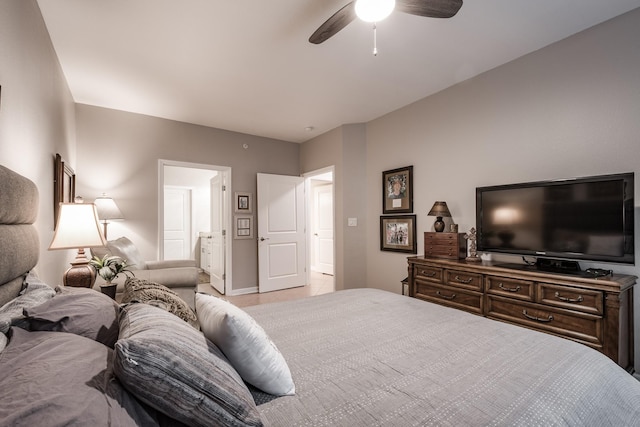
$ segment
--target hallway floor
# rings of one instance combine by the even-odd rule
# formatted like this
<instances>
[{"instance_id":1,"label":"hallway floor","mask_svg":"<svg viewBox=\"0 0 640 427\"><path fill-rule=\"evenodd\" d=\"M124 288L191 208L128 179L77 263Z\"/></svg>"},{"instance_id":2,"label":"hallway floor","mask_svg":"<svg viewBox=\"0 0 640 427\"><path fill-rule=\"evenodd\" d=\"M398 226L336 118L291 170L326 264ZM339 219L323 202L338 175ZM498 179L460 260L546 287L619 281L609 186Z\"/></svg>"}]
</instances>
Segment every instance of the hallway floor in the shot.
<instances>
[{"instance_id":1,"label":"hallway floor","mask_svg":"<svg viewBox=\"0 0 640 427\"><path fill-rule=\"evenodd\" d=\"M239 307L257 305L266 303L284 301L302 298L332 292L334 291L334 277L320 273L312 272L310 276L310 283L304 286L284 290L265 293L257 293L242 295L229 296L220 294L208 283L200 283L198 286L198 291L221 297Z\"/></svg>"}]
</instances>

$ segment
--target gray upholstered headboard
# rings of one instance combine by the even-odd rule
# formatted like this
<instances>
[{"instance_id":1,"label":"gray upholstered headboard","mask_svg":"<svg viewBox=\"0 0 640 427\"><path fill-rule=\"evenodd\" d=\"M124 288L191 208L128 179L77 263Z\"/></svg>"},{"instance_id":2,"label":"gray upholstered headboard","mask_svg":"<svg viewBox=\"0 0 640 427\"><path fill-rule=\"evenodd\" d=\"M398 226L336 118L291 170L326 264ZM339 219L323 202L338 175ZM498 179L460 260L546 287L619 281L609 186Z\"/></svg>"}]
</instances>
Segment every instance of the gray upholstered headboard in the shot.
<instances>
[{"instance_id":1,"label":"gray upholstered headboard","mask_svg":"<svg viewBox=\"0 0 640 427\"><path fill-rule=\"evenodd\" d=\"M39 241L37 232L33 224L36 218L38 209L38 191L36 185L30 180L0 165L0 307L8 301L16 297L22 288L23 280L27 272L34 268L38 261L39 249Z\"/></svg>"}]
</instances>

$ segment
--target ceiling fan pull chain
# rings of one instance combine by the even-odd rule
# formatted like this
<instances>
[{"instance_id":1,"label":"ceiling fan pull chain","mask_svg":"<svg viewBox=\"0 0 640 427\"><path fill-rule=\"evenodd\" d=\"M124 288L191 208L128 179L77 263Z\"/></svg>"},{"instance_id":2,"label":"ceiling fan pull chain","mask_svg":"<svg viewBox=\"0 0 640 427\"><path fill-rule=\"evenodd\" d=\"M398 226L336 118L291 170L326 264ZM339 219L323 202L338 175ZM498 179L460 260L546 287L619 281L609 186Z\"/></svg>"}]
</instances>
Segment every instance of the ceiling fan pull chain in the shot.
<instances>
[{"instance_id":1,"label":"ceiling fan pull chain","mask_svg":"<svg viewBox=\"0 0 640 427\"><path fill-rule=\"evenodd\" d=\"M373 24L374 45L373 48L373 55L376 56L377 56L378 52L377 47L377 27L375 21Z\"/></svg>"}]
</instances>

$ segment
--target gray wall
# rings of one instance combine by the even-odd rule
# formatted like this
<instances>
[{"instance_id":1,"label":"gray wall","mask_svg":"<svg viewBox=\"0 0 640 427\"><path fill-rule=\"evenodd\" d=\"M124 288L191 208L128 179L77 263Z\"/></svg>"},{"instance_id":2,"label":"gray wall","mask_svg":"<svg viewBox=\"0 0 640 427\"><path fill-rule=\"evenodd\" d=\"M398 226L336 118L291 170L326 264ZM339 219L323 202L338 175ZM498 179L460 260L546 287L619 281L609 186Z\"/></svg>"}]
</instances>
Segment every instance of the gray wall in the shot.
<instances>
[{"instance_id":1,"label":"gray wall","mask_svg":"<svg viewBox=\"0 0 640 427\"><path fill-rule=\"evenodd\" d=\"M635 171L637 182L640 172L640 9L631 12L464 82L366 124L367 150L366 154L367 176L366 195L367 213L367 286L400 292L399 280L406 275L406 261L403 255L379 251L378 243L378 217L381 213L380 171L408 165L414 165L414 211L417 215L418 252L423 253L422 232L432 230L435 218L426 216L434 201L445 200L462 232L475 225L475 187L489 185ZM636 205L636 255L640 258L640 184L636 183L635 195ZM640 276L640 267L581 263L583 268L595 266ZM635 329L640 332L640 288L635 293ZM636 366L640 366L640 340L636 340Z\"/></svg>"},{"instance_id":2,"label":"gray wall","mask_svg":"<svg viewBox=\"0 0 640 427\"><path fill-rule=\"evenodd\" d=\"M78 177L77 192L90 201L104 191L116 200L126 220L118 224L121 232L129 237L139 248L143 257L147 259L158 259L158 159L184 162L232 167L232 191L256 192L256 172L286 175L299 175L299 144L286 142L136 114L84 105L76 105ZM257 245L255 240L233 240L232 259L233 291L257 286ZM109 239L120 237L110 233Z\"/></svg>"},{"instance_id":3,"label":"gray wall","mask_svg":"<svg viewBox=\"0 0 640 427\"><path fill-rule=\"evenodd\" d=\"M368 216L367 231L367 285L400 292L398 280L406 274L405 256L380 251L378 247L378 217L381 213L380 171L408 165L414 165L414 211L417 215L417 232L432 231L435 218L426 215L435 200L445 200L462 232L475 226L475 188L479 186L625 172L634 172L640 177L640 58L640 9L631 12L497 68L368 123L366 127L367 149L366 155L367 175L366 200ZM639 268L614 265L616 271L640 275ZM636 230L636 252L640 255L640 225ZM636 205L640 207L640 185L636 185ZM423 252L423 240L418 238L419 253Z\"/></svg>"},{"instance_id":4,"label":"gray wall","mask_svg":"<svg viewBox=\"0 0 640 427\"><path fill-rule=\"evenodd\" d=\"M335 286L336 290L366 287L366 229L367 215L364 189L366 182L366 144L364 124L351 124L342 126L302 144L300 155L301 171L305 173L331 166L335 167L334 185L335 237ZM358 219L358 227L347 227L347 220L350 216Z\"/></svg>"},{"instance_id":5,"label":"gray wall","mask_svg":"<svg viewBox=\"0 0 640 427\"><path fill-rule=\"evenodd\" d=\"M74 104L38 7L36 0L1 0L0 5L0 81L1 89L0 112L0 163L34 181L40 191L40 203L36 225L40 238L41 249L38 270L41 277L51 285L61 284L62 275L74 257L74 251L46 251L53 235L53 167L55 154L59 152L71 168L76 168Z\"/></svg>"}]
</instances>

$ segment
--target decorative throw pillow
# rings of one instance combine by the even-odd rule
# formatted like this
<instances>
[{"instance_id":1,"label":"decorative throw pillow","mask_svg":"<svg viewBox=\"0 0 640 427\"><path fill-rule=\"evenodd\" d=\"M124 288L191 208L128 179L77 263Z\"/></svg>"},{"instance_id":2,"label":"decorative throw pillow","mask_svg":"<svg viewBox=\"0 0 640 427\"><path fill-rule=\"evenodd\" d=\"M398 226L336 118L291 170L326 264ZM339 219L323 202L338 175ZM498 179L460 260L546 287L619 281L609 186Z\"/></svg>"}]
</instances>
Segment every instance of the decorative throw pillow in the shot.
<instances>
[{"instance_id":1,"label":"decorative throw pillow","mask_svg":"<svg viewBox=\"0 0 640 427\"><path fill-rule=\"evenodd\" d=\"M163 309L179 317L197 329L199 329L196 315L188 304L174 292L165 286L157 283L135 278L128 278L125 282L123 295L121 301L122 303L137 302L146 303Z\"/></svg>"},{"instance_id":2,"label":"decorative throw pillow","mask_svg":"<svg viewBox=\"0 0 640 427\"><path fill-rule=\"evenodd\" d=\"M195 301L197 315L201 329L205 336L219 347L244 380L255 387L265 392L276 395L295 395L295 386L288 366L283 356L264 330L249 314L230 303L214 296L197 292Z\"/></svg>"},{"instance_id":3,"label":"decorative throw pillow","mask_svg":"<svg viewBox=\"0 0 640 427\"><path fill-rule=\"evenodd\" d=\"M48 285L42 282L33 273L28 273L25 279L26 286L19 296L8 302L0 308L0 332L6 333L9 329L11 325L16 323L20 319L24 319L23 309L39 305L52 298L55 294L54 289ZM22 326L28 326L25 322Z\"/></svg>"},{"instance_id":4,"label":"decorative throw pillow","mask_svg":"<svg viewBox=\"0 0 640 427\"><path fill-rule=\"evenodd\" d=\"M27 427L45 425L74 426L102 426L108 423L114 426L143 426L158 425L164 416L139 401L125 390L111 371L113 351L104 345L81 336L66 333L42 331L31 332L15 327L11 327L9 343L1 356L0 371L0 424L4 426L23 426Z\"/></svg>"},{"instance_id":5,"label":"decorative throw pillow","mask_svg":"<svg viewBox=\"0 0 640 427\"><path fill-rule=\"evenodd\" d=\"M151 305L133 303L123 307L120 317L120 337L115 346L114 371L125 387L142 401L187 425L198 426L222 425L227 426L261 426L262 422L250 393L240 377L217 347L196 330L170 313Z\"/></svg>"},{"instance_id":6,"label":"decorative throw pillow","mask_svg":"<svg viewBox=\"0 0 640 427\"><path fill-rule=\"evenodd\" d=\"M24 313L29 324L31 330L67 332L86 337L113 348L119 334L118 321L119 305L112 299L106 295L89 288L57 287L55 296L41 305L24 309Z\"/></svg>"}]
</instances>

